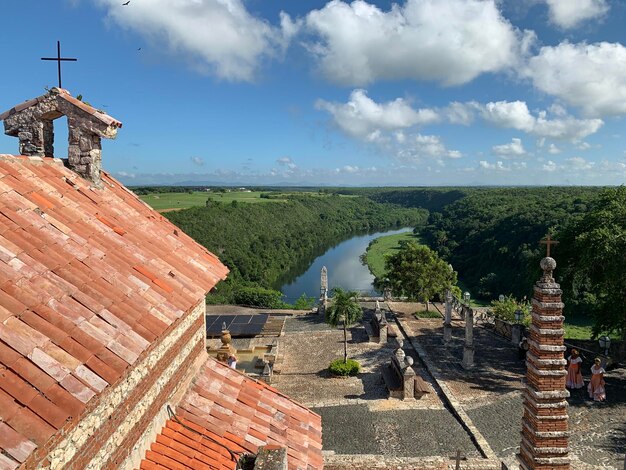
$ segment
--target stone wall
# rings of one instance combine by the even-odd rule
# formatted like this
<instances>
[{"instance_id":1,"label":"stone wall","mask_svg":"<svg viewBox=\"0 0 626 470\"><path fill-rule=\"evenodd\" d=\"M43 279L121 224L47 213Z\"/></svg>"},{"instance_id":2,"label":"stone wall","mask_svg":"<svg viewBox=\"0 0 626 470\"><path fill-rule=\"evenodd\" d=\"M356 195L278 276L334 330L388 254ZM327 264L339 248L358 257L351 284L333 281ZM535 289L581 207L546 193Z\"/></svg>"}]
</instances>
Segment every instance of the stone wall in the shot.
<instances>
[{"instance_id":1,"label":"stone wall","mask_svg":"<svg viewBox=\"0 0 626 470\"><path fill-rule=\"evenodd\" d=\"M91 403L79 421L70 423L45 446L37 450L25 463L24 468L48 469L52 468L83 469L119 468L133 451L139 454L144 450L136 443L180 386L190 364L204 351L205 335L205 305L203 300L172 326L163 337L152 345L118 383L107 389Z\"/></svg>"}]
</instances>

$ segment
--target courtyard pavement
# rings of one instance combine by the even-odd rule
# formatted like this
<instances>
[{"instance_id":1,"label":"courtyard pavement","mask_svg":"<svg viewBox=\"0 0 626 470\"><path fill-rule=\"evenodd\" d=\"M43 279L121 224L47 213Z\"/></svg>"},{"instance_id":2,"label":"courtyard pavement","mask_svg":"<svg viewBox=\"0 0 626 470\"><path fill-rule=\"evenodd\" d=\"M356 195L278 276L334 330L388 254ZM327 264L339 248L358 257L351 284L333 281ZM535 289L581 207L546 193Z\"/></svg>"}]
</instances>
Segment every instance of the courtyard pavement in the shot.
<instances>
[{"instance_id":1,"label":"courtyard pavement","mask_svg":"<svg viewBox=\"0 0 626 470\"><path fill-rule=\"evenodd\" d=\"M284 337L280 340L281 353L284 357L280 375L274 375L273 386L309 407L322 416L324 450L339 454L374 454L392 457L416 457L453 455L457 449L469 457L480 457L470 437L439 397L435 390L412 403L389 398L380 374L381 365L388 362L398 343L392 339L385 345L369 343L362 324L350 328L348 334L348 356L362 363L362 371L357 377L333 378L326 371L330 361L343 356L343 332L341 328L332 328L325 324L321 314L287 318ZM431 377L416 360L414 367L426 382L432 383ZM375 304L363 304L366 319L371 317ZM405 353L416 358L415 352L405 344Z\"/></svg>"},{"instance_id":2,"label":"courtyard pavement","mask_svg":"<svg viewBox=\"0 0 626 470\"><path fill-rule=\"evenodd\" d=\"M514 462L514 455L519 449L522 403L521 392L525 369L524 361L518 359L516 347L509 341L481 327L474 327L475 367L469 371L460 367L463 352L464 324L460 321L453 321L453 339L450 344L444 346L442 320L436 319L417 319L413 314L416 304L388 303L390 308L409 336L415 339L426 351L438 375L452 392L460 405L497 455L508 462ZM573 469L623 469L626 449L626 368L622 367L608 372L605 377L608 399L603 403L596 403L589 399L584 390L574 391L569 400L570 428L572 432L570 443ZM584 364L583 372L587 371L592 364Z\"/></svg>"}]
</instances>

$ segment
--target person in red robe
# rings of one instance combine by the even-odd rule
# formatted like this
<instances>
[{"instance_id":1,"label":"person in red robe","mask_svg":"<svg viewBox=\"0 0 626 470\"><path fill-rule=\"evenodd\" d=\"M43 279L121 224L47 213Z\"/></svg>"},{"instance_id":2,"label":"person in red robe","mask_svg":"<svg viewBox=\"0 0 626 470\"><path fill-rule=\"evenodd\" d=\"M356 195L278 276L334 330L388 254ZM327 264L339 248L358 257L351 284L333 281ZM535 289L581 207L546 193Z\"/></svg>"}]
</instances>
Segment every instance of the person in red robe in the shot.
<instances>
[{"instance_id":1,"label":"person in red robe","mask_svg":"<svg viewBox=\"0 0 626 470\"><path fill-rule=\"evenodd\" d=\"M594 399L594 401L604 401L606 398L604 375L605 371L601 365L601 361L600 358L595 358L594 364L591 368L592 375L591 380L588 386L589 397Z\"/></svg>"},{"instance_id":2,"label":"person in red robe","mask_svg":"<svg viewBox=\"0 0 626 470\"><path fill-rule=\"evenodd\" d=\"M566 387L570 389L579 389L584 387L584 383L582 374L581 370L582 360L579 355L578 351L575 349L571 349L571 355L567 359L567 372Z\"/></svg>"}]
</instances>

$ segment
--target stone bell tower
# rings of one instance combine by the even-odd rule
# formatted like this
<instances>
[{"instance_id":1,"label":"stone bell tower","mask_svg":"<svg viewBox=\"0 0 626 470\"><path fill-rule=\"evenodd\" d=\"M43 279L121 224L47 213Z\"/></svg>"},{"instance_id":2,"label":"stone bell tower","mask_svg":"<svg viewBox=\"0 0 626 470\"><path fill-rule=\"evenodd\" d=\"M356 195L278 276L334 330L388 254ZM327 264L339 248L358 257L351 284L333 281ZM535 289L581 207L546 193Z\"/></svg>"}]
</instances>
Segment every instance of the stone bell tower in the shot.
<instances>
[{"instance_id":1,"label":"stone bell tower","mask_svg":"<svg viewBox=\"0 0 626 470\"><path fill-rule=\"evenodd\" d=\"M98 186L100 185L101 157L101 138L114 139L118 129L122 127L122 123L74 97L66 89L52 88L48 93L20 104L0 115L0 120L4 121L5 134L19 138L19 154L26 156L54 157L54 139L53 120L66 115L68 124L68 145L67 166L74 171Z\"/></svg>"}]
</instances>

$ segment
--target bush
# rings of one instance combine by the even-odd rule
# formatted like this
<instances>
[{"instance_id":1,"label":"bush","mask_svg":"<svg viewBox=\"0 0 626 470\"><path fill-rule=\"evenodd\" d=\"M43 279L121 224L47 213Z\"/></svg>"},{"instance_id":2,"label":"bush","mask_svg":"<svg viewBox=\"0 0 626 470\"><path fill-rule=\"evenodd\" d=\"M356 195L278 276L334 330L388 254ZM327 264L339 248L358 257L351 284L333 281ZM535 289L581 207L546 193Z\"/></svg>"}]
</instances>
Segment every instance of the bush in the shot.
<instances>
[{"instance_id":1,"label":"bush","mask_svg":"<svg viewBox=\"0 0 626 470\"><path fill-rule=\"evenodd\" d=\"M340 376L354 376L358 374L360 370L360 364L356 361L349 358L345 364L343 359L336 359L330 363L329 370L332 374Z\"/></svg>"},{"instance_id":2,"label":"bush","mask_svg":"<svg viewBox=\"0 0 626 470\"><path fill-rule=\"evenodd\" d=\"M426 310L421 310L416 312L415 311L415 316L419 319L424 319L433 318L440 319L443 317L437 312L439 311L434 310L424 311Z\"/></svg>"},{"instance_id":3,"label":"bush","mask_svg":"<svg viewBox=\"0 0 626 470\"><path fill-rule=\"evenodd\" d=\"M310 310L314 305L316 300L314 296L308 297L304 292L295 302L292 307L297 310Z\"/></svg>"},{"instance_id":4,"label":"bush","mask_svg":"<svg viewBox=\"0 0 626 470\"><path fill-rule=\"evenodd\" d=\"M497 300L493 300L491 303L491 310L495 318L497 318L511 323L515 323L515 311L519 309L524 313L522 323L526 325L530 324L529 304L524 298L522 301L518 301L512 296L510 295L505 297L503 301Z\"/></svg>"},{"instance_id":5,"label":"bush","mask_svg":"<svg viewBox=\"0 0 626 470\"><path fill-rule=\"evenodd\" d=\"M283 295L281 292L264 288L254 287L245 287L234 292L233 299L236 304L248 306L267 308L284 308L284 303L281 299Z\"/></svg>"}]
</instances>

